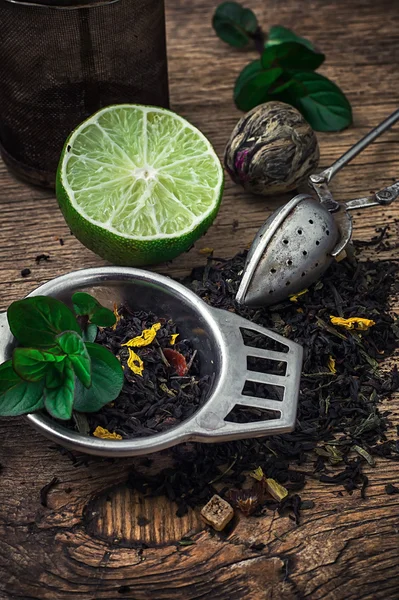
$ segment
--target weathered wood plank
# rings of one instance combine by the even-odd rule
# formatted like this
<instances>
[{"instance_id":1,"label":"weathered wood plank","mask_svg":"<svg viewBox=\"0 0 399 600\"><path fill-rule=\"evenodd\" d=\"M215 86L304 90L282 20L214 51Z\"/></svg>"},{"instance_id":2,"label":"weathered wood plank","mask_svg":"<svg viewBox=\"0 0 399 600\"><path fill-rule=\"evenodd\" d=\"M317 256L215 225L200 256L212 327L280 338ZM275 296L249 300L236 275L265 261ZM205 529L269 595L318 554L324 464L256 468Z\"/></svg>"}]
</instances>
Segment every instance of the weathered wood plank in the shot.
<instances>
[{"instance_id":1,"label":"weathered wood plank","mask_svg":"<svg viewBox=\"0 0 399 600\"><path fill-rule=\"evenodd\" d=\"M141 600L218 598L222 599L328 598L333 600L399 598L398 496L386 496L384 484L399 481L399 463L381 461L370 473L372 483L364 501L358 494L338 496L339 486L325 487L310 478L302 498L315 500L315 508L304 512L299 528L288 518L268 513L262 518L242 518L227 539L207 533L195 512L178 522L173 507L166 499L146 500L138 507L139 497L124 486L130 466L141 469L141 459L112 462L90 458L87 463L74 464L21 420L0 420L0 425L1 458L0 491L0 597L28 600L89 600L127 598ZM335 80L349 96L354 110L354 127L338 134L319 134L322 166L326 166L398 105L397 65L399 56L398 5L390 0L321 1L270 0L266 3L247 0L265 26L280 23L313 40L328 56L320 71ZM212 142L221 157L229 134L240 114L232 103L232 88L237 74L256 53L235 51L216 39L209 22L216 3L209 0L168 0L167 5L168 44L172 107L200 127ZM0 164L0 310L50 278L74 269L105 264L69 234L53 194L18 183ZM288 198L255 199L227 180L222 207L213 227L194 249L158 270L177 276L206 261L198 249L213 246L216 255L228 257L249 244L269 212ZM360 196L384 186L399 177L399 128L395 127L337 176L332 188L342 200ZM390 225L392 250L379 254L379 259L397 258L399 205L355 214L355 237L368 240L378 226ZM55 476L61 481L49 492L47 508L40 506L40 489ZM194 546L178 547L176 543L186 528L196 530ZM399 423L399 401L389 403L393 423ZM37 265L34 258L40 253L49 253L51 260ZM158 469L168 463L168 453L164 453L155 461ZM251 543L265 543L261 553L250 551ZM24 280L19 272L27 266L33 273ZM143 514L152 522L139 526L137 518ZM136 547L142 542L150 546L144 550ZM372 247L363 256L375 256Z\"/></svg>"}]
</instances>

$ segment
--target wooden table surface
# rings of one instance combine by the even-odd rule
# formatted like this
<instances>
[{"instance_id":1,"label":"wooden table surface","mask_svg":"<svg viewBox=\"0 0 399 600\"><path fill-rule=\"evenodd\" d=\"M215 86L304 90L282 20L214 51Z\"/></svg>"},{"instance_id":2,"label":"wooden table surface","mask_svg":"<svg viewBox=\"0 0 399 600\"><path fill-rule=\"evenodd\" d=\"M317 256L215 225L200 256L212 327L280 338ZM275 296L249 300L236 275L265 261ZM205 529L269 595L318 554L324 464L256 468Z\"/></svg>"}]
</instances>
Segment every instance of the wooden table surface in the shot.
<instances>
[{"instance_id":1,"label":"wooden table surface","mask_svg":"<svg viewBox=\"0 0 399 600\"><path fill-rule=\"evenodd\" d=\"M88 465L74 464L22 421L0 419L0 532L0 597L28 600L167 599L198 600L204 598L227 600L279 598L352 599L399 598L399 496L385 495L384 484L399 482L399 463L380 461L370 475L371 483L365 501L358 494L337 496L338 489L310 479L301 497L315 501L315 509L304 512L300 527L285 517L243 518L225 542L205 531L196 511L181 519L174 517L175 507L167 499L143 500L124 485L130 465L140 468L140 460L105 461L91 458ZM247 0L266 28L277 23L294 29L299 34L310 38L328 57L320 72L335 80L348 95L354 110L354 125L345 132L319 135L322 167L328 164L398 106L399 6L392 0L267 0ZM255 52L234 51L215 37L210 20L216 4L213 0L167 0L167 26L171 107L203 130L221 156L227 139L239 115L231 98L235 78L245 64L256 57ZM15 180L0 163L0 310L51 278L78 268L101 265L105 262L86 249L69 233L52 193L30 187ZM284 200L273 202L248 196L228 180L223 202L215 224L193 249L159 271L180 275L206 259L198 252L203 246L213 247L216 255L228 257L247 245L269 212ZM399 126L377 141L336 178L333 188L340 199L350 199L387 185L399 174ZM375 227L389 223L393 248L384 258L397 257L399 207L376 208L355 216L355 237L365 239L375 234ZM39 490L55 476L60 480L50 493L47 508L41 506ZM175 542L191 529L197 532L194 545L179 549ZM399 399L389 402L393 423L398 423ZM137 515L151 515L151 523L145 527L137 524ZM35 256L42 253L50 254L50 261L36 265ZM248 548L253 542L266 544L262 551L256 554ZM166 452L155 460L158 468L167 462ZM22 279L20 271L28 266L31 276ZM148 550L137 550L137 542L147 543Z\"/></svg>"}]
</instances>

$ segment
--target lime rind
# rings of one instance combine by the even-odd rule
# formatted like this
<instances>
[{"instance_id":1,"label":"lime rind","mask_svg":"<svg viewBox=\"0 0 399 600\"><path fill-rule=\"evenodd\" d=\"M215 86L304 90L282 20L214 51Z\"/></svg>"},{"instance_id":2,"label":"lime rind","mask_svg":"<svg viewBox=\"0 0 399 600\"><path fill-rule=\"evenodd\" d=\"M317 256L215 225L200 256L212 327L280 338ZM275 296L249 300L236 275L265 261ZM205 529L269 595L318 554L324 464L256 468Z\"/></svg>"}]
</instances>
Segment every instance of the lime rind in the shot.
<instances>
[{"instance_id":1,"label":"lime rind","mask_svg":"<svg viewBox=\"0 0 399 600\"><path fill-rule=\"evenodd\" d=\"M185 236L196 229L216 211L219 204L223 185L223 172L219 159L206 137L197 129L181 117L166 109L135 105L119 105L105 108L88 119L73 132L67 143L60 166L61 183L71 206L82 218L112 234L129 239L146 241Z\"/></svg>"}]
</instances>

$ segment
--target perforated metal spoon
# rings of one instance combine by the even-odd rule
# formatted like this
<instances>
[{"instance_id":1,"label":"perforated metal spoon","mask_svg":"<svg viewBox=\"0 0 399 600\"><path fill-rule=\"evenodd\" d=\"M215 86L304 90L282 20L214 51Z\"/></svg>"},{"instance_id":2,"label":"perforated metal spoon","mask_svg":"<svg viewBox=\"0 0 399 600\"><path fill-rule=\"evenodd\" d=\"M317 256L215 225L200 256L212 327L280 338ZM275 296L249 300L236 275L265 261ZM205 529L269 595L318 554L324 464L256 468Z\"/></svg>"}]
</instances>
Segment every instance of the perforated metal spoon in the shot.
<instances>
[{"instance_id":1,"label":"perforated metal spoon","mask_svg":"<svg viewBox=\"0 0 399 600\"><path fill-rule=\"evenodd\" d=\"M335 258L339 256L351 240L352 232L352 221L349 211L351 210L389 204L399 196L399 181L372 195L342 203L337 202L332 196L328 184L334 175L379 136L399 120L399 108L350 149L330 167L319 174L309 176L309 184L316 192L318 200L309 194L299 194L272 214L260 229L255 237L250 249L240 286L236 298L239 303L251 306L271 305L299 292L317 281L330 265Z\"/></svg>"}]
</instances>

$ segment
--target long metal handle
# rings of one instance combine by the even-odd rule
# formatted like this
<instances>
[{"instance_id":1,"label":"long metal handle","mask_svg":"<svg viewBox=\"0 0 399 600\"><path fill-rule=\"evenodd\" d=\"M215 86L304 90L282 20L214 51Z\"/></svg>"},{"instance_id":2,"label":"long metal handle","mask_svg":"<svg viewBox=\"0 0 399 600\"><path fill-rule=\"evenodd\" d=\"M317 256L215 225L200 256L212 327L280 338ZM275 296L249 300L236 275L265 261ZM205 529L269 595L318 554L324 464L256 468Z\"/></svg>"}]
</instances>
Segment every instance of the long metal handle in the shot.
<instances>
[{"instance_id":1,"label":"long metal handle","mask_svg":"<svg viewBox=\"0 0 399 600\"><path fill-rule=\"evenodd\" d=\"M399 119L399 109L397 109L387 118L365 136L346 152L328 168L323 171L319 174L309 176L314 183L319 183L324 182L328 183L332 178L340 169L351 161L379 136L394 125Z\"/></svg>"}]
</instances>

